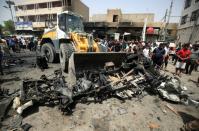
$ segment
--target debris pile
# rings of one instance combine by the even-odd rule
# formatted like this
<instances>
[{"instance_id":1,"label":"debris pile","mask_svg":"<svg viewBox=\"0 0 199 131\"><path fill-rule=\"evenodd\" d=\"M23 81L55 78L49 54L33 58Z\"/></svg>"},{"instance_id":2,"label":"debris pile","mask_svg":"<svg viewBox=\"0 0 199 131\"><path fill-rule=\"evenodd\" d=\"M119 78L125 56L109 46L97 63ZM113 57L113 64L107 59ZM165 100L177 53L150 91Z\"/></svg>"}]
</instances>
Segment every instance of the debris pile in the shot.
<instances>
[{"instance_id":1,"label":"debris pile","mask_svg":"<svg viewBox=\"0 0 199 131\"><path fill-rule=\"evenodd\" d=\"M172 101L177 102L181 102L189 97L185 94L179 79L175 78L170 78L166 75L162 75L156 70L152 67L149 61L143 60L142 64L134 60L134 56L129 56L124 61L120 67L115 67L114 62L106 62L103 69L93 70L83 70L76 73L77 80L75 85L70 88L67 82L66 82L61 70L55 70L53 78L49 78L43 74L39 80L23 80L20 95L20 99L23 103L30 102L30 106L35 103L50 106L58 105L60 110L64 113L72 113L74 108L77 103L89 103L93 102L96 103L100 103L107 99L112 98L117 98L120 100L124 101L127 99L135 98L139 99L143 98L146 92L160 95L163 98Z\"/></svg>"},{"instance_id":2,"label":"debris pile","mask_svg":"<svg viewBox=\"0 0 199 131\"><path fill-rule=\"evenodd\" d=\"M36 59L36 64L41 70L48 69L48 65L46 57L42 56L37 56Z\"/></svg>"},{"instance_id":3,"label":"debris pile","mask_svg":"<svg viewBox=\"0 0 199 131\"><path fill-rule=\"evenodd\" d=\"M185 92L187 89L187 88L181 85L181 80L180 82L179 78L175 77L174 78L169 80L170 81L162 82L161 84L158 88L158 91L160 95L161 96L166 99L172 101L176 102L180 102L184 99L182 99L183 97L186 101L188 96L185 93Z\"/></svg>"},{"instance_id":4,"label":"debris pile","mask_svg":"<svg viewBox=\"0 0 199 131\"><path fill-rule=\"evenodd\" d=\"M8 91L4 90L0 90L0 97L11 98L8 105L13 101L13 108L20 117L26 109L36 105L54 106L58 106L61 111L65 114L69 114L73 112L76 104L79 103L100 103L107 99L112 98L117 98L120 100L124 101L127 99L135 98L139 100L144 97L146 93L151 94L158 95L167 100L175 102L182 102L190 100L185 93L186 88L182 86L180 80L176 78L172 78L165 75L161 75L159 71L153 68L151 63L145 59L140 60L140 62L136 61L133 56L129 55L124 61L120 67L115 67L114 62L108 62L103 65L105 65L103 69L93 70L94 69L87 70L83 70L76 73L77 80L75 85L71 87L69 85L62 73L61 69L55 71L53 77L42 75L39 80L28 79L22 80L22 85L19 92L13 96L8 94ZM1 103L7 99L1 99Z\"/></svg>"}]
</instances>

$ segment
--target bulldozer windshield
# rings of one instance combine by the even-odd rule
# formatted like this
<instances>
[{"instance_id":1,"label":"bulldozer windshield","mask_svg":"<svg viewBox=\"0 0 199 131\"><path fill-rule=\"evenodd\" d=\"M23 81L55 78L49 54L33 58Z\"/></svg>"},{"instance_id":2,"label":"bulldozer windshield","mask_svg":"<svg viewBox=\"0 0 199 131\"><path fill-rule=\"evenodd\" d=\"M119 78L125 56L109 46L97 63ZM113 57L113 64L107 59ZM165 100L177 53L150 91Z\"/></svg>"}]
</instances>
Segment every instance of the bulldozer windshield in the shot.
<instances>
[{"instance_id":1,"label":"bulldozer windshield","mask_svg":"<svg viewBox=\"0 0 199 131\"><path fill-rule=\"evenodd\" d=\"M83 32L83 25L82 18L74 15L67 14L63 13L65 14L60 14L59 17L59 28L65 32Z\"/></svg>"}]
</instances>

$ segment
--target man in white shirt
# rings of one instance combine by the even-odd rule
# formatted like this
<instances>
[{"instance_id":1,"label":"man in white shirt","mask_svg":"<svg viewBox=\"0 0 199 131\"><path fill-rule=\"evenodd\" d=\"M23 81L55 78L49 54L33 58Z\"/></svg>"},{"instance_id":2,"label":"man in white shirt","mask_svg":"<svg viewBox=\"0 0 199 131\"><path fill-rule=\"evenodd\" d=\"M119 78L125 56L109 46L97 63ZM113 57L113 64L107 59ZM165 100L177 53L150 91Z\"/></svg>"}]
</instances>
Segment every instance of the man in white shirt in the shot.
<instances>
[{"instance_id":1,"label":"man in white shirt","mask_svg":"<svg viewBox=\"0 0 199 131\"><path fill-rule=\"evenodd\" d=\"M24 50L26 47L26 42L24 38L21 38L21 40Z\"/></svg>"},{"instance_id":2,"label":"man in white shirt","mask_svg":"<svg viewBox=\"0 0 199 131\"><path fill-rule=\"evenodd\" d=\"M150 55L149 57L150 51L148 46L145 46L144 50L143 51L144 58L145 57L150 59Z\"/></svg>"},{"instance_id":3,"label":"man in white shirt","mask_svg":"<svg viewBox=\"0 0 199 131\"><path fill-rule=\"evenodd\" d=\"M165 71L166 69L168 64L169 56L169 44L166 44L164 49L165 49L164 61L165 67Z\"/></svg>"},{"instance_id":4,"label":"man in white shirt","mask_svg":"<svg viewBox=\"0 0 199 131\"><path fill-rule=\"evenodd\" d=\"M156 43L153 43L151 47L151 52L153 52L156 47L157 49L157 47Z\"/></svg>"}]
</instances>

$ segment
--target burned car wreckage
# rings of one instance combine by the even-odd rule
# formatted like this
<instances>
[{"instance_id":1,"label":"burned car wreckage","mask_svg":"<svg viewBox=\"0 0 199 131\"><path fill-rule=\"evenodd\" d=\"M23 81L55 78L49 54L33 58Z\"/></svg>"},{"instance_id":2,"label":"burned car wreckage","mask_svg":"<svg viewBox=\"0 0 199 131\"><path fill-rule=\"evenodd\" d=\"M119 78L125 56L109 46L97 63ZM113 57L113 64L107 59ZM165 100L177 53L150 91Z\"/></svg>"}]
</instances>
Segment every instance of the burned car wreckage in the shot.
<instances>
[{"instance_id":1,"label":"burned car wreckage","mask_svg":"<svg viewBox=\"0 0 199 131\"><path fill-rule=\"evenodd\" d=\"M148 93L149 94L159 95L161 98L178 103L187 101L190 98L185 93L185 87L183 87L179 79L160 74L159 70L154 69L154 68L149 60L144 58L139 58L132 54L127 55L120 66L115 66L114 62L105 62L103 68L97 68L85 70L80 70L76 72L76 80L75 84L71 85L65 78L62 74L62 69L54 71L54 74L50 76L42 75L39 80L27 79L23 80L21 86L20 91L16 92L10 95L7 90L0 90L1 100L1 104L4 98L12 98L7 105L11 103L15 104L15 108L17 113L21 115L26 108L36 105L40 105L53 106L57 105L64 114L68 114L72 113L74 108L77 103L100 103L107 99L112 98L117 98L120 100L125 101L126 99L130 99L134 97L140 99ZM19 98L20 104L16 104L14 97ZM1 115L2 114L6 113L1 111ZM6 110L6 108L1 110Z\"/></svg>"}]
</instances>

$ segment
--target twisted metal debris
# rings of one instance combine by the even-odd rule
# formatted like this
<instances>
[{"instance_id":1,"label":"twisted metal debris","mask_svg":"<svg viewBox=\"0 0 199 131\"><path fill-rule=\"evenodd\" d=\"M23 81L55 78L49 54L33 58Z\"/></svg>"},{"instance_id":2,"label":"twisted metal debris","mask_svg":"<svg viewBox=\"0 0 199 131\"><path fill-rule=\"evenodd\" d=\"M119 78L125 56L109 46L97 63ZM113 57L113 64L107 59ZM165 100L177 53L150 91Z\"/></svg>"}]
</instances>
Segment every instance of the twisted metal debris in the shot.
<instances>
[{"instance_id":1,"label":"twisted metal debris","mask_svg":"<svg viewBox=\"0 0 199 131\"><path fill-rule=\"evenodd\" d=\"M171 101L180 102L183 97L183 99L188 98L184 93L182 96L182 91L180 83L176 84L176 78L170 78L165 75L161 75L158 71L153 68L149 61L143 59L142 63L138 63L132 56L128 56L126 60L125 60L120 67L115 67L113 62L106 62L103 69L95 70L82 70L77 73L77 80L76 84L72 88L72 89L68 87L68 83L66 82L61 70L56 70L54 73L54 77L51 79L44 75L38 80L24 80L22 85L20 97L22 101L28 101L33 100L34 103L39 103L39 104L52 106L53 105L58 105L60 110L65 114L72 113L74 108L77 103L89 103L91 102L100 103L105 100L113 97L123 101L130 99L134 97L141 99L144 95L144 91L155 94L159 94L161 97ZM174 90L170 91L174 93L170 97L167 91L169 88Z\"/></svg>"}]
</instances>

